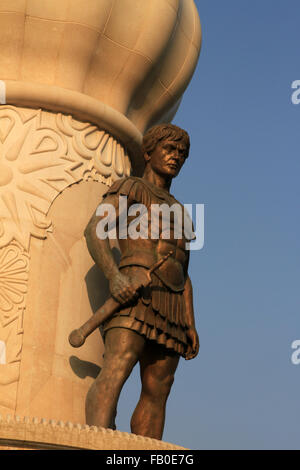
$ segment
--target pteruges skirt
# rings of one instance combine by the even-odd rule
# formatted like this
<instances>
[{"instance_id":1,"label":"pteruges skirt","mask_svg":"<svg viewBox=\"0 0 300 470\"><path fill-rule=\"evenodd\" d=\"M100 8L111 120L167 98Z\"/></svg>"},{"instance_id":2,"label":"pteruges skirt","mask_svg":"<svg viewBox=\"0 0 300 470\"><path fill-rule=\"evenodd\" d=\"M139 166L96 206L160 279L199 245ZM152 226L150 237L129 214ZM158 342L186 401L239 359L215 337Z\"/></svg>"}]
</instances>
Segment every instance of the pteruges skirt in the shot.
<instances>
[{"instance_id":1,"label":"pteruges skirt","mask_svg":"<svg viewBox=\"0 0 300 470\"><path fill-rule=\"evenodd\" d=\"M183 292L174 292L167 288L155 274L152 274L152 284L147 288L142 288L141 294L136 302L129 306L123 308L104 323L102 329L104 336L109 329L116 328L126 328L136 332L148 339L160 344L184 357L187 350L188 342L186 332L188 328L185 319L185 304ZM122 273L126 274L130 274L130 267L126 267L122 269Z\"/></svg>"}]
</instances>

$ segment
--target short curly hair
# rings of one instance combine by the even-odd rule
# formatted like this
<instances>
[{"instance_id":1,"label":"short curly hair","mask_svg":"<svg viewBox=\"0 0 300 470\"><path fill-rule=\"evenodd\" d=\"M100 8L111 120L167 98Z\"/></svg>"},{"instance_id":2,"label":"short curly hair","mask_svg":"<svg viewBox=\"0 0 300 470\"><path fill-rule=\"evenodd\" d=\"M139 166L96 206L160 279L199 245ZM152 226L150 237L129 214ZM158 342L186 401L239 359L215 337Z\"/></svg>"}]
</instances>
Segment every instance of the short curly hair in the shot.
<instances>
[{"instance_id":1,"label":"short curly hair","mask_svg":"<svg viewBox=\"0 0 300 470\"><path fill-rule=\"evenodd\" d=\"M157 144L163 140L169 139L176 142L181 141L186 148L186 157L188 157L190 146L190 139L188 133L183 129L173 124L158 124L149 129L143 137L142 150L143 156L146 153L150 155L155 149Z\"/></svg>"}]
</instances>

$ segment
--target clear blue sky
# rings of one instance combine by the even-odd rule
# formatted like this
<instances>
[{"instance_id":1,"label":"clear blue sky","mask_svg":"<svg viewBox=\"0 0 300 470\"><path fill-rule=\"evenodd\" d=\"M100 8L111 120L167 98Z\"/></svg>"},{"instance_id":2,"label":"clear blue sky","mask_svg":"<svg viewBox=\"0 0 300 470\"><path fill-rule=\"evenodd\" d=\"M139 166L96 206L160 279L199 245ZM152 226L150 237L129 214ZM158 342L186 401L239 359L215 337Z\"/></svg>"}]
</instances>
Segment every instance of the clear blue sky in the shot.
<instances>
[{"instance_id":1,"label":"clear blue sky","mask_svg":"<svg viewBox=\"0 0 300 470\"><path fill-rule=\"evenodd\" d=\"M203 30L203 46L196 72L173 122L189 131L192 144L190 157L178 179L173 182L172 193L184 203L205 203L205 245L202 250L192 252L190 270L194 291L197 322L201 345L199 356L191 361L181 360L168 405L164 440L195 449L300 449L300 365L293 365L291 343L300 337L300 307L299 296L300 262L299 176L300 164L300 106L293 105L291 83L300 79L300 0L196 0ZM119 429L129 432L129 419L139 395L138 368L125 386L120 402L117 423Z\"/></svg>"}]
</instances>

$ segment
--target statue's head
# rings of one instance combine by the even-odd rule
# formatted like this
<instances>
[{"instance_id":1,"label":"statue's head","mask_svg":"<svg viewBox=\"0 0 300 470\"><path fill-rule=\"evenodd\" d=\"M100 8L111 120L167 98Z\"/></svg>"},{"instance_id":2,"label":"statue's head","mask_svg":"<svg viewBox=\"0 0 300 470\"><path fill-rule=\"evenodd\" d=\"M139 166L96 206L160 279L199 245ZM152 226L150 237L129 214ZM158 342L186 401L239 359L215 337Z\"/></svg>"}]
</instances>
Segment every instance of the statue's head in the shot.
<instances>
[{"instance_id":1,"label":"statue's head","mask_svg":"<svg viewBox=\"0 0 300 470\"><path fill-rule=\"evenodd\" d=\"M176 177L189 154L190 144L189 134L184 130L177 126L172 124L160 124L153 127L144 135L142 149L146 164L151 166L154 171L170 178Z\"/></svg>"},{"instance_id":2,"label":"statue's head","mask_svg":"<svg viewBox=\"0 0 300 470\"><path fill-rule=\"evenodd\" d=\"M183 129L173 124L158 124L149 129L145 134L143 138L142 149L143 156L147 153L149 156L155 149L157 145L164 140L170 140L179 143L185 147L186 153L186 158L188 157L190 146L190 139L188 133Z\"/></svg>"}]
</instances>

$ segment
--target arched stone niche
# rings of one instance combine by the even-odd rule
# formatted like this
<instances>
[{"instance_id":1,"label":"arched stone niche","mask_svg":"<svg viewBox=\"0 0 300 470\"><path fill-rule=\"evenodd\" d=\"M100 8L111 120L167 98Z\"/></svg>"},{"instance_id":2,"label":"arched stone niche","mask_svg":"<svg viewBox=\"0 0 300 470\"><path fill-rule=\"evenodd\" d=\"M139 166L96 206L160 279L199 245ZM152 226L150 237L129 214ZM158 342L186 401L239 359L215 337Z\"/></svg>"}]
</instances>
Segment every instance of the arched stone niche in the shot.
<instances>
[{"instance_id":1,"label":"arched stone niche","mask_svg":"<svg viewBox=\"0 0 300 470\"><path fill-rule=\"evenodd\" d=\"M81 423L85 422L84 410L85 396L90 385L100 371L103 352L103 343L99 330L95 331L81 348L75 349L70 346L68 340L69 333L87 320L102 304L108 294L107 281L88 254L83 233L88 221L102 197L103 192L108 189L104 184L93 182L81 182L68 187L54 202L49 212L53 225L53 231L43 240L32 238L30 245L30 269L26 310L28 314L24 317L24 337L16 409L17 415L30 416L42 416L47 419L56 419Z\"/></svg>"}]
</instances>

